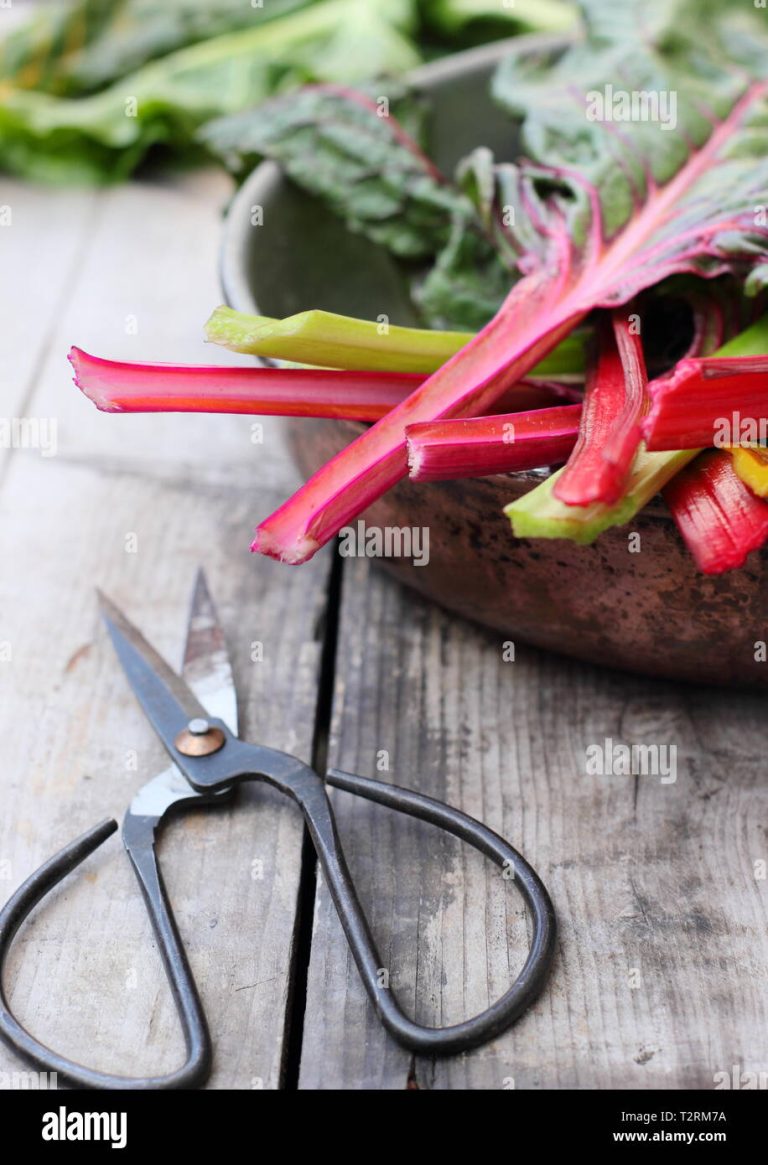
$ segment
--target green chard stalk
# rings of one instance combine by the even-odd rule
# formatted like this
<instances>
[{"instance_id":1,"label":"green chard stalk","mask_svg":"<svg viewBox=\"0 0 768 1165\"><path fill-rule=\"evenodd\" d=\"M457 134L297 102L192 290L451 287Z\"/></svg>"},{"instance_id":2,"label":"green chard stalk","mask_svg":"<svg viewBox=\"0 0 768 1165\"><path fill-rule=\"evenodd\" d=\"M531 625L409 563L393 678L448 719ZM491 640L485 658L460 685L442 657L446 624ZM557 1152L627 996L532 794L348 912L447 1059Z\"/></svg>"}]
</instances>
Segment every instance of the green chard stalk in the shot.
<instances>
[{"instance_id":1,"label":"green chard stalk","mask_svg":"<svg viewBox=\"0 0 768 1165\"><path fill-rule=\"evenodd\" d=\"M412 328L353 318L319 310L306 311L284 319L276 319L239 312L221 305L213 313L206 326L206 337L210 341L237 352L321 367L357 370L431 374L474 338L472 333ZM541 379L580 378L584 369L584 337L578 332L565 338L558 347L537 365L530 375Z\"/></svg>"}]
</instances>

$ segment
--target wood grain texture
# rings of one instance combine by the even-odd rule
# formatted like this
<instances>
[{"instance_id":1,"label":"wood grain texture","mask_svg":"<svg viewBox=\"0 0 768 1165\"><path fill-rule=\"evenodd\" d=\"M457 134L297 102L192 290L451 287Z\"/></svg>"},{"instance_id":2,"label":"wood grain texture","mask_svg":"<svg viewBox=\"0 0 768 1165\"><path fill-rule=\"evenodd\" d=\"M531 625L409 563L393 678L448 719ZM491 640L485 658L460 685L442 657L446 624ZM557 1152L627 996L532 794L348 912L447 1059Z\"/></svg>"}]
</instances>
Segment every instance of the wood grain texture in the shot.
<instances>
[{"instance_id":1,"label":"wood grain texture","mask_svg":"<svg viewBox=\"0 0 768 1165\"><path fill-rule=\"evenodd\" d=\"M504 662L500 639L430 608L360 560L347 566L344 583L330 764L422 789L450 801L500 831L533 863L551 890L560 922L559 952L550 984L534 1008L510 1032L487 1047L453 1060L415 1062L386 1037L371 1012L323 886L317 901L301 1079L304 1088L584 1088L713 1087L715 1072L766 1069L768 1002L768 891L765 874L768 791L764 777L761 697L659 683L592 668L517 645L516 662ZM480 1009L501 992L520 964L527 932L519 901L488 862L432 830L334 792L347 854L394 988L408 1010L426 1023L451 1023ZM606 741L677 746L675 783L651 775L587 774L587 748ZM390 750L390 772L377 772L377 752Z\"/></svg>"},{"instance_id":2,"label":"wood grain texture","mask_svg":"<svg viewBox=\"0 0 768 1165\"><path fill-rule=\"evenodd\" d=\"M49 191L4 178L0 183L0 216L0 262L7 276L0 283L0 317L4 321L0 333L0 419L4 422L28 413L26 407L50 348L51 341L62 310L66 304L81 252L86 243L98 201L97 194L67 191L53 197ZM9 446L4 439L0 444L0 474L9 456Z\"/></svg>"},{"instance_id":3,"label":"wood grain texture","mask_svg":"<svg viewBox=\"0 0 768 1165\"><path fill-rule=\"evenodd\" d=\"M310 758L313 739L327 559L293 573L247 553L251 527L294 484L275 424L265 427L263 444L254 444L250 418L101 415L73 387L65 352L73 341L105 355L184 360L214 359L200 339L204 319L218 300L216 265L219 213L230 188L221 174L200 174L171 182L135 183L106 193L71 196L12 187L22 211L13 220L14 292L4 303L5 346L14 360L4 367L3 407L56 419L57 455L43 458L35 449L11 449L0 489L0 641L8 646L0 670L0 733L4 741L0 791L0 892L3 898L39 863L103 816L121 816L136 789L165 763L165 755L137 706L97 617L93 587L99 584L133 617L171 661L179 662L194 571L204 564L226 630L238 677L243 734ZM216 1053L213 1087L274 1088L282 1081L302 838L300 814L264 787L251 787L232 808L196 813L172 824L160 848L166 880L210 1020ZM129 1073L164 1072L179 1064L184 1048L138 890L118 841L112 840L39 909L19 936L6 978L18 1016L52 1046L97 1067ZM36 240L64 235L69 206L78 230L39 257L48 272L48 290L41 296ZM24 1067L0 1046L0 1073Z\"/></svg>"}]
</instances>

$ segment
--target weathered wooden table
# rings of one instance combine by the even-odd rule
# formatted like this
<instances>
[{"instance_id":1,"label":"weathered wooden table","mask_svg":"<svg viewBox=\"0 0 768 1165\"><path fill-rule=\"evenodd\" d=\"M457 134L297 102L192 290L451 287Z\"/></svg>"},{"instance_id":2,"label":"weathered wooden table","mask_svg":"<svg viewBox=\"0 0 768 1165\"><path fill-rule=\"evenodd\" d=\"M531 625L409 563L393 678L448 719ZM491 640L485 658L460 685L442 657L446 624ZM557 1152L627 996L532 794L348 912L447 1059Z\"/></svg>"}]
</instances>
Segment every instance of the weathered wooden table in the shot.
<instances>
[{"instance_id":1,"label":"weathered wooden table","mask_svg":"<svg viewBox=\"0 0 768 1165\"><path fill-rule=\"evenodd\" d=\"M249 417L104 416L73 388L65 353L72 342L109 357L182 361L227 359L201 344L202 323L219 299L216 276L219 217L230 190L222 174L202 174L151 180L104 192L51 192L4 180L0 205L10 207L0 228L0 387L3 419L35 418L47 447L0 449L0 892L3 898L48 855L103 816L118 815L164 756L127 686L97 615L93 586L100 585L130 613L172 660L178 660L194 570L205 564L236 661L245 736L371 776L386 749L390 769L377 774L449 800L504 834L530 858L551 889L560 920L559 952L550 985L531 1012L506 1036L469 1056L440 1062L415 1059L392 1043L373 1017L326 892L303 842L299 812L262 785L242 792L239 807L181 817L161 844L163 868L215 1036L214 1088L402 1088L715 1087L717 1074L768 1069L768 792L764 697L677 687L600 671L518 646L516 663L504 662L501 639L429 607L360 559L332 572L330 550L296 570L248 554L250 530L296 483L275 422L258 444ZM396 992L422 1022L452 1022L485 1006L522 964L528 927L516 893L483 859L392 813L334 793L347 853ZM182 1057L182 1041L144 910L118 841L112 840L40 908L19 937L7 977L15 1009L40 1037L97 1067L136 1073L169 1071ZM678 779L587 774L585 750L605 740L677 744ZM0 1047L0 1084L24 1067Z\"/></svg>"}]
</instances>

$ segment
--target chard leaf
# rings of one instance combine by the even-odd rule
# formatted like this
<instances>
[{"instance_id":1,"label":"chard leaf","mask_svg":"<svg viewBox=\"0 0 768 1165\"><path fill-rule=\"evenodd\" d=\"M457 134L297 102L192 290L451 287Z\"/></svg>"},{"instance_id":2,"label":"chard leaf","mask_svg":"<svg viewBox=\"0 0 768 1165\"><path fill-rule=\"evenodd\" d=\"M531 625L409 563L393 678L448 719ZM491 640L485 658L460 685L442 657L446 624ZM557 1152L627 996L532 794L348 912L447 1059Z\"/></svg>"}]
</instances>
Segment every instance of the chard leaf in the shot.
<instances>
[{"instance_id":1,"label":"chard leaf","mask_svg":"<svg viewBox=\"0 0 768 1165\"><path fill-rule=\"evenodd\" d=\"M318 85L263 104L255 115L249 112L214 123L203 131L203 141L232 166L246 168L262 155L278 160L292 179L328 204L351 227L405 259L427 259L450 245L454 222L460 222L465 230L480 232L480 223L470 200L435 168L400 121L404 113L413 125L415 113L404 88L388 84L385 98L381 89L353 90Z\"/></svg>"},{"instance_id":2,"label":"chard leaf","mask_svg":"<svg viewBox=\"0 0 768 1165\"><path fill-rule=\"evenodd\" d=\"M413 298L425 323L437 329L475 330L486 324L502 303L514 276L497 241L495 212L487 200L493 200L493 160L488 151L478 151L476 168L463 170L456 185L443 176L423 153L417 140L421 133L421 108L405 88L388 82L385 99L381 87L356 90L316 86L266 102L259 109L215 122L203 131L202 139L234 169L247 169L262 155L280 162L290 177L337 212L351 230L363 234L407 261L436 260L430 271L412 277Z\"/></svg>"},{"instance_id":3,"label":"chard leaf","mask_svg":"<svg viewBox=\"0 0 768 1165\"><path fill-rule=\"evenodd\" d=\"M434 328L452 330L482 328L498 310L507 294L512 277L510 270L503 263L498 252L478 230L468 230L466 218L458 217L454 221L449 241L424 279L413 286L413 297L425 320Z\"/></svg>"},{"instance_id":4,"label":"chard leaf","mask_svg":"<svg viewBox=\"0 0 768 1165\"><path fill-rule=\"evenodd\" d=\"M608 0L582 0L588 36L552 62L551 57L520 59L512 56L498 69L493 88L496 99L520 121L523 161L507 179L518 247L544 263L556 235L568 237L572 263L593 286L593 305L608 306L624 303L641 289L679 271L714 276L736 268L753 293L765 285L768 227L758 211L768 200L768 27L758 14L736 0L633 0L618 6ZM706 39L699 34L702 25L711 32Z\"/></svg>"}]
</instances>

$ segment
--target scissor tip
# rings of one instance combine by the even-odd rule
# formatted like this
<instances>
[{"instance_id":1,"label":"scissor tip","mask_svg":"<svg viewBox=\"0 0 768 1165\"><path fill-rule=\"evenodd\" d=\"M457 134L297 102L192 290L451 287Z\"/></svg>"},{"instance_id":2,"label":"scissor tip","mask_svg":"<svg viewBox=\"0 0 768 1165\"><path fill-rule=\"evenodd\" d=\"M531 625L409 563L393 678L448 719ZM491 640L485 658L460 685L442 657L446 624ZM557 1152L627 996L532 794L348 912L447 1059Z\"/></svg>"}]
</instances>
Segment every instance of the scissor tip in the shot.
<instances>
[{"instance_id":1,"label":"scissor tip","mask_svg":"<svg viewBox=\"0 0 768 1165\"><path fill-rule=\"evenodd\" d=\"M112 602L102 589L98 585L95 589L97 600L100 608L109 607L113 606Z\"/></svg>"},{"instance_id":2,"label":"scissor tip","mask_svg":"<svg viewBox=\"0 0 768 1165\"><path fill-rule=\"evenodd\" d=\"M204 616L210 619L215 619L214 606L204 567L200 566L196 572L193 588L191 606L192 615L197 617Z\"/></svg>"},{"instance_id":3,"label":"scissor tip","mask_svg":"<svg viewBox=\"0 0 768 1165\"><path fill-rule=\"evenodd\" d=\"M125 621L121 611L111 599L98 586L95 589L100 612L103 619L108 623L117 623Z\"/></svg>"},{"instance_id":4,"label":"scissor tip","mask_svg":"<svg viewBox=\"0 0 768 1165\"><path fill-rule=\"evenodd\" d=\"M204 567L201 565L196 568L194 583L194 589L195 593L202 591L209 595L210 592Z\"/></svg>"}]
</instances>

